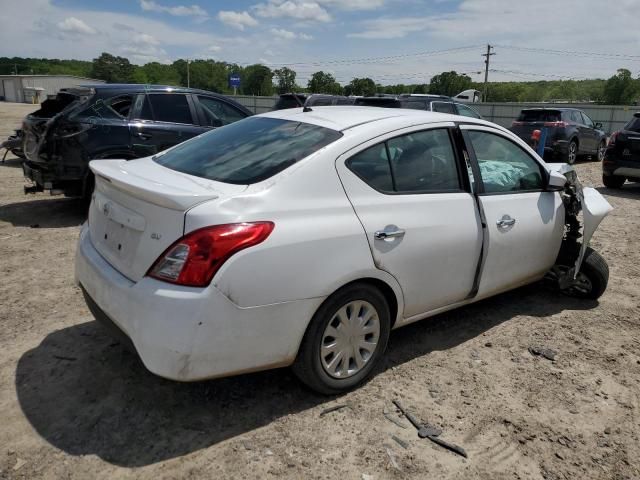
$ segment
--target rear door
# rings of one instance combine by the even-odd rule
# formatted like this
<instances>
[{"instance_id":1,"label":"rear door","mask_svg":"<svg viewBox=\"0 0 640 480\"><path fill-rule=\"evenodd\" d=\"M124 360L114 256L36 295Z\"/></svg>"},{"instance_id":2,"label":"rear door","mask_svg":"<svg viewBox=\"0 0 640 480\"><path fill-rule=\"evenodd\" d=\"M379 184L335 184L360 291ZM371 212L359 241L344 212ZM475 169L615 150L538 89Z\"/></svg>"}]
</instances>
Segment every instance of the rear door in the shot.
<instances>
[{"instance_id":1,"label":"rear door","mask_svg":"<svg viewBox=\"0 0 640 480\"><path fill-rule=\"evenodd\" d=\"M485 297L541 278L555 262L564 233L564 208L559 193L545 191L547 173L540 162L515 141L496 129L471 125L462 125L461 128L474 170L475 189L484 215L488 235L477 297Z\"/></svg>"},{"instance_id":2,"label":"rear door","mask_svg":"<svg viewBox=\"0 0 640 480\"><path fill-rule=\"evenodd\" d=\"M482 226L474 198L468 190L468 182L462 180L460 162L450 140L453 124L443 123L403 130L374 139L339 157L336 166L346 192L365 230L375 264L380 269L387 271L397 279L403 290L406 318L436 309L465 299L472 293L482 245Z\"/></svg>"},{"instance_id":3,"label":"rear door","mask_svg":"<svg viewBox=\"0 0 640 480\"><path fill-rule=\"evenodd\" d=\"M140 157L152 155L175 145L206 131L205 127L201 126L190 94L180 93L154 93L139 94L134 108L133 118L130 124L130 132L132 139L132 147L135 154Z\"/></svg>"},{"instance_id":4,"label":"rear door","mask_svg":"<svg viewBox=\"0 0 640 480\"><path fill-rule=\"evenodd\" d=\"M599 146L600 139L600 135L596 129L593 121L584 112L580 111L575 111L580 115L582 119L582 127L584 130L583 136L589 140L587 140L588 150L592 152L595 152Z\"/></svg>"}]
</instances>

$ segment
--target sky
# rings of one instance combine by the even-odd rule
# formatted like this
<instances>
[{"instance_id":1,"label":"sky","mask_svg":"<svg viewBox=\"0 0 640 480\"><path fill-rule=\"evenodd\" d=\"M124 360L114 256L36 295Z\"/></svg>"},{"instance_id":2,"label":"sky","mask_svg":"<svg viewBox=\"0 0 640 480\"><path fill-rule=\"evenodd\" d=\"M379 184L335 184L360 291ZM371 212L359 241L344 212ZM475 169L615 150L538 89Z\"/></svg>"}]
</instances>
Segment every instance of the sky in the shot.
<instances>
[{"instance_id":1,"label":"sky","mask_svg":"<svg viewBox=\"0 0 640 480\"><path fill-rule=\"evenodd\" d=\"M369 77L382 84L427 83L432 76L443 71L464 72L477 82L484 79L484 56L488 44L493 45L489 77L490 81L510 81L597 78L609 78L619 68L627 68L640 77L640 30L637 24L640 0L474 0L172 0L3 0L0 5L0 56L40 57L90 60L105 52L127 57L133 63L170 62L178 58L209 58L241 64L261 63L273 68L287 66L297 72L297 82L304 86L312 73L319 70L332 73L340 83L346 84L354 77Z\"/></svg>"}]
</instances>

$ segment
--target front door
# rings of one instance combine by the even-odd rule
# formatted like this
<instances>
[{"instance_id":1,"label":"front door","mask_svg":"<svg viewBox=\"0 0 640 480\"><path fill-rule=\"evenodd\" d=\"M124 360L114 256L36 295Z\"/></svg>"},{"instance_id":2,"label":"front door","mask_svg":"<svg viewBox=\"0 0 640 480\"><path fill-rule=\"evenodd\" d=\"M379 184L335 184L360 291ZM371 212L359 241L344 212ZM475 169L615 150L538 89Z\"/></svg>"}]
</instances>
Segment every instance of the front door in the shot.
<instances>
[{"instance_id":1,"label":"front door","mask_svg":"<svg viewBox=\"0 0 640 480\"><path fill-rule=\"evenodd\" d=\"M169 148L206 131L205 127L199 125L199 121L190 95L182 93L149 93L138 95L132 120L129 125L133 152L139 157L149 156Z\"/></svg>"},{"instance_id":2,"label":"front door","mask_svg":"<svg viewBox=\"0 0 640 480\"><path fill-rule=\"evenodd\" d=\"M485 297L541 278L554 264L562 241L564 225L564 209L559 192L545 191L547 173L542 164L514 140L494 128L462 124L461 128L472 163L476 166L476 173L480 178L474 182L487 227L487 241L479 285L478 298Z\"/></svg>"},{"instance_id":3,"label":"front door","mask_svg":"<svg viewBox=\"0 0 640 480\"><path fill-rule=\"evenodd\" d=\"M433 310L466 299L472 292L482 246L482 227L474 198L468 190L468 182L461 179L462 167L450 140L454 124L444 123L428 128L416 127L377 138L340 157L335 164L347 194L365 230L375 265L391 274L398 280L403 292L406 318Z\"/></svg>"}]
</instances>

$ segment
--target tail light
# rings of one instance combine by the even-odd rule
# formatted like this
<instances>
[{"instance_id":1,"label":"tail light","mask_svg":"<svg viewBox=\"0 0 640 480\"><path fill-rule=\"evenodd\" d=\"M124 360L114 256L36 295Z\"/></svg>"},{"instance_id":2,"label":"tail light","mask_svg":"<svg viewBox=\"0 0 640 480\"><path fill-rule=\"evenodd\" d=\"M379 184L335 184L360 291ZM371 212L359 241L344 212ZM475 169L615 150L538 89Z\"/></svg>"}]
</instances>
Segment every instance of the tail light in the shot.
<instances>
[{"instance_id":1,"label":"tail light","mask_svg":"<svg viewBox=\"0 0 640 480\"><path fill-rule=\"evenodd\" d=\"M544 126L547 127L556 127L563 128L569 125L568 124L568 123L564 121L554 121L550 122L544 122Z\"/></svg>"},{"instance_id":2,"label":"tail light","mask_svg":"<svg viewBox=\"0 0 640 480\"><path fill-rule=\"evenodd\" d=\"M241 250L254 246L264 241L271 234L275 224L271 222L253 222L219 225L202 228L189 233L177 241L162 254L150 269L147 275L156 279L179 285L198 287L207 286L220 267L233 255Z\"/></svg>"},{"instance_id":3,"label":"tail light","mask_svg":"<svg viewBox=\"0 0 640 480\"><path fill-rule=\"evenodd\" d=\"M620 132L616 131L617 132L612 133L609 139L608 145L611 146L615 145L617 138Z\"/></svg>"}]
</instances>

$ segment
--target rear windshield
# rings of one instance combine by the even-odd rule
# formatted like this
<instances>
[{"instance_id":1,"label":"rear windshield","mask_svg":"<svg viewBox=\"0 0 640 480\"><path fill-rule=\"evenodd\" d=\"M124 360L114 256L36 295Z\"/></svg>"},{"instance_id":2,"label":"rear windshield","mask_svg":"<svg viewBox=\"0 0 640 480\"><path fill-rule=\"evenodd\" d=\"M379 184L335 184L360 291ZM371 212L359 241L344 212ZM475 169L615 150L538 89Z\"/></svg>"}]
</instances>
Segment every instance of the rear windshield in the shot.
<instances>
[{"instance_id":1,"label":"rear windshield","mask_svg":"<svg viewBox=\"0 0 640 480\"><path fill-rule=\"evenodd\" d=\"M524 122L556 122L561 120L561 115L560 111L546 110L522 110L517 120Z\"/></svg>"},{"instance_id":2,"label":"rear windshield","mask_svg":"<svg viewBox=\"0 0 640 480\"><path fill-rule=\"evenodd\" d=\"M187 141L152 158L159 164L180 172L220 182L235 184L252 184L267 179L308 156L342 136L340 132L311 124L272 118L254 117L245 119L217 129Z\"/></svg>"},{"instance_id":3,"label":"rear windshield","mask_svg":"<svg viewBox=\"0 0 640 480\"><path fill-rule=\"evenodd\" d=\"M301 96L303 95L298 96L289 95L285 96L281 96L277 101L274 107L274 110L278 110L285 109L300 107L304 105L307 96Z\"/></svg>"},{"instance_id":4,"label":"rear windshield","mask_svg":"<svg viewBox=\"0 0 640 480\"><path fill-rule=\"evenodd\" d=\"M354 104L360 106L369 106L391 108L400 108L400 103L397 99L389 98L383 98L375 97L373 98L357 98Z\"/></svg>"},{"instance_id":5,"label":"rear windshield","mask_svg":"<svg viewBox=\"0 0 640 480\"><path fill-rule=\"evenodd\" d=\"M633 117L629 122L624 128L624 129L629 131L640 132L640 117Z\"/></svg>"}]
</instances>

